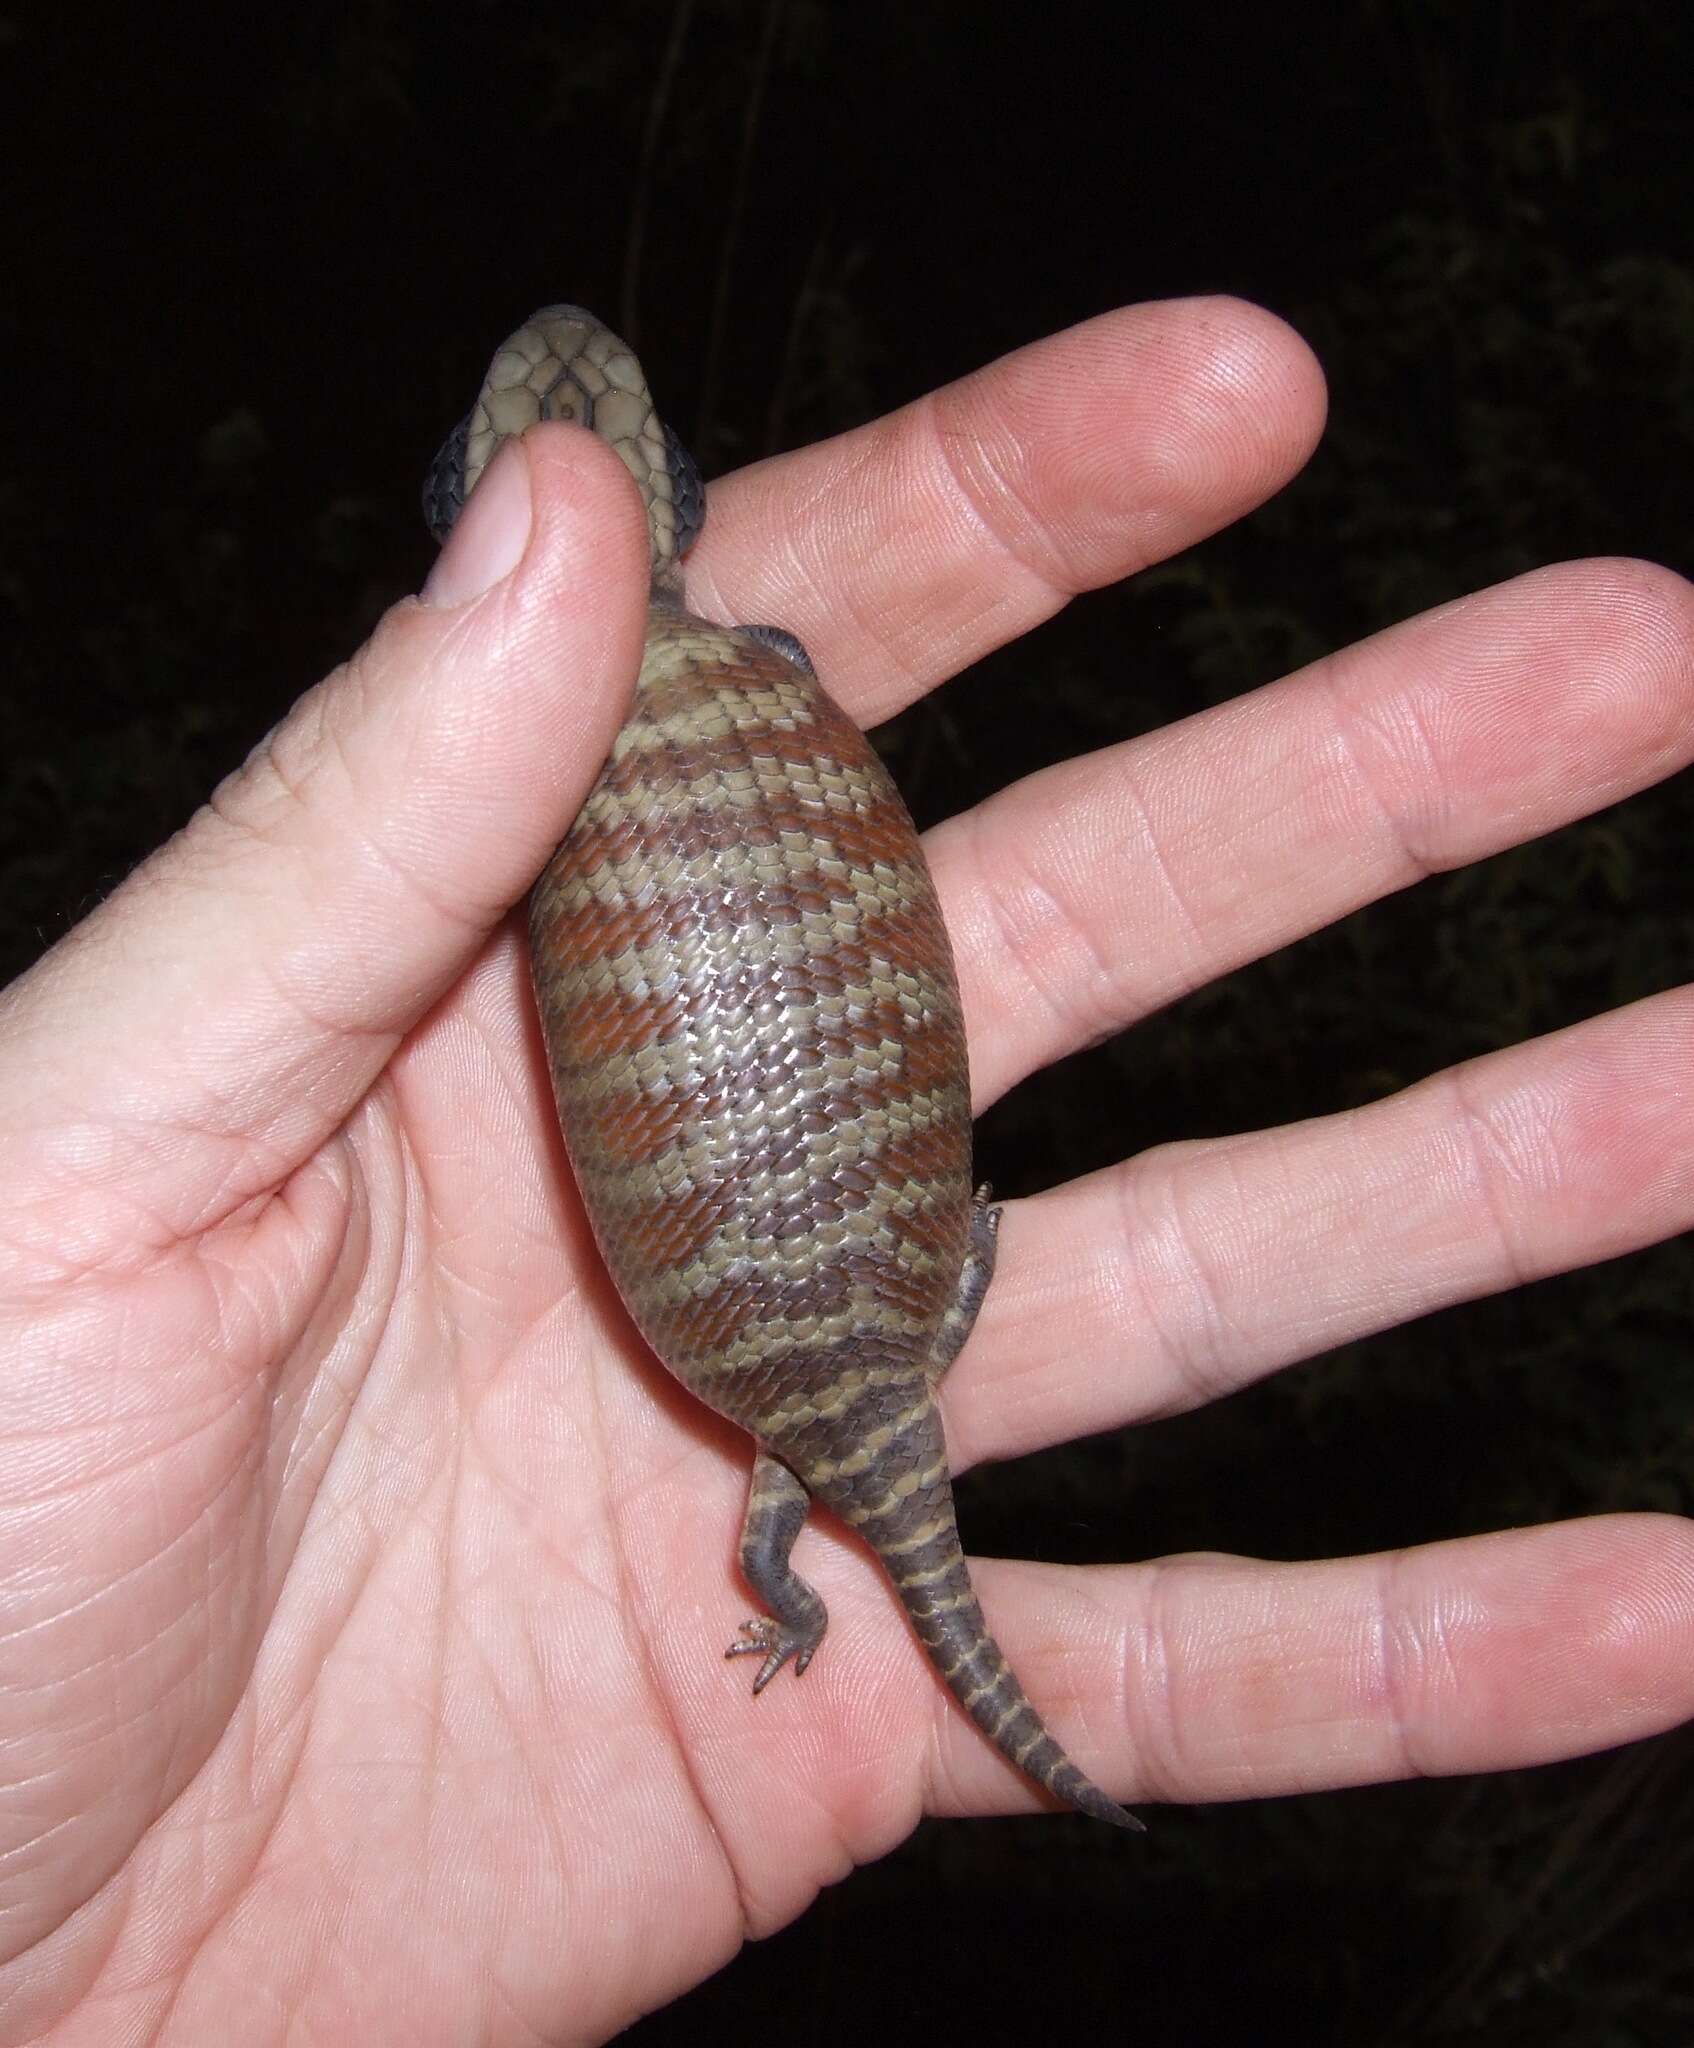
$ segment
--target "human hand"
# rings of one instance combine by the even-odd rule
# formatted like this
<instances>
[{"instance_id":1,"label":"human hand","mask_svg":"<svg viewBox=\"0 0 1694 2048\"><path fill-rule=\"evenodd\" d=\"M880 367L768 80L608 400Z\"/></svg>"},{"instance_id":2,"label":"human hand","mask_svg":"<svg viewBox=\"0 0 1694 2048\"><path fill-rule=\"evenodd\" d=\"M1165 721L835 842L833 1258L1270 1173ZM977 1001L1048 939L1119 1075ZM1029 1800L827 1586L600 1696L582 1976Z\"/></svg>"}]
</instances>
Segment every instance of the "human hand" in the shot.
<instances>
[{"instance_id":1,"label":"human hand","mask_svg":"<svg viewBox=\"0 0 1694 2048\"><path fill-rule=\"evenodd\" d=\"M196 819L0 1002L0 1582L1 2034L224 2039L230 2011L374 2039L599 2038L697 1980L933 1812L1021 1810L1036 1796L950 1704L871 1559L837 1529L802 1539L832 1630L813 1669L754 1703L720 1648L747 1609L734 1558L750 1448L670 1382L635 1339L595 1257L557 1137L513 906L604 758L640 648L646 542L622 466L587 435L540 429L474 498L430 588L297 708ZM1244 700L1025 781L929 838L962 974L979 1106L1046 1061L1409 880L1532 836L1664 776L1694 753L1694 606L1677 578L1635 563L1548 569L1413 622ZM1006 1211L997 1281L944 1397L956 1467L1204 1400L1350 1335L1682 1230L1694 1210L1687 990L1455 1070L1364 1111L1225 1142L1169 1147ZM1674 1517L1616 1516L1317 1566L1192 1557L1082 1572L1004 1563L977 1568L994 1631L1078 1763L1123 1798L1197 1800L1526 1764L1666 1728L1694 1702L1694 1540ZM1203 301L1119 313L1028 350L887 421L724 482L689 573L697 610L791 626L850 711L870 724L1089 589L1189 545L1274 491L1306 456L1322 418L1317 369L1286 328L1248 307Z\"/></svg>"}]
</instances>

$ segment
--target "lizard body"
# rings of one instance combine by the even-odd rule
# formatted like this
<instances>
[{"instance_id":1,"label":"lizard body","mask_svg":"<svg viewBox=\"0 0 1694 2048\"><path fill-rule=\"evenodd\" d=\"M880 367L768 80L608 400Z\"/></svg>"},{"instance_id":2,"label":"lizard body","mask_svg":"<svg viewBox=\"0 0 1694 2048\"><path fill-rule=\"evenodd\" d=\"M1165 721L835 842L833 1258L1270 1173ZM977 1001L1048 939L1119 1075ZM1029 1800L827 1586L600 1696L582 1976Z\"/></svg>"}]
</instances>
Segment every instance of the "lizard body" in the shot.
<instances>
[{"instance_id":1,"label":"lizard body","mask_svg":"<svg viewBox=\"0 0 1694 2048\"><path fill-rule=\"evenodd\" d=\"M582 308L558 305L535 314L497 353L475 409L437 458L425 506L439 539L502 440L543 418L571 418L602 434L626 461L648 505L653 583L644 657L632 709L586 802L533 892L529 914L533 978L565 1140L601 1252L640 1333L685 1387L754 1436L758 1448L740 1552L744 1575L767 1609L727 1652L760 1656L756 1693L789 1661L804 1671L826 1628L824 1604L788 1562L812 1497L860 1532L884 1565L923 1645L958 1701L1001 1751L1062 1801L1123 1827L1140 1825L1074 1766L1040 1720L985 1625L959 1543L935 1386L964 1343L992 1273L998 1212L971 1190L969 1069L951 948L914 826L880 759L820 684L800 644L780 628L719 628L684 609L679 561L704 516L697 473L656 412L631 351Z\"/></svg>"}]
</instances>

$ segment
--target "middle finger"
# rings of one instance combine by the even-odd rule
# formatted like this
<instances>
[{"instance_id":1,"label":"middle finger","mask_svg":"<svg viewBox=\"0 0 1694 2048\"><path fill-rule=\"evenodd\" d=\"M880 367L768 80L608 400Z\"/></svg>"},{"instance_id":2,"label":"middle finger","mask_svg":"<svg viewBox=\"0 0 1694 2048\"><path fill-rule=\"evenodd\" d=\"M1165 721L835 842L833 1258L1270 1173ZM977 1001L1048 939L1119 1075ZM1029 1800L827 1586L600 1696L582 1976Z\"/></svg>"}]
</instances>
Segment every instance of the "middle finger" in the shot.
<instances>
[{"instance_id":1,"label":"middle finger","mask_svg":"<svg viewBox=\"0 0 1694 2048\"><path fill-rule=\"evenodd\" d=\"M1536 571L1396 626L1277 683L1152 734L1030 776L929 834L926 843L958 957L978 1111L1027 1073L1117 1030L1209 980L1417 880L1527 840L1653 784L1694 757L1694 595L1680 577L1643 562L1597 559Z\"/></svg>"}]
</instances>

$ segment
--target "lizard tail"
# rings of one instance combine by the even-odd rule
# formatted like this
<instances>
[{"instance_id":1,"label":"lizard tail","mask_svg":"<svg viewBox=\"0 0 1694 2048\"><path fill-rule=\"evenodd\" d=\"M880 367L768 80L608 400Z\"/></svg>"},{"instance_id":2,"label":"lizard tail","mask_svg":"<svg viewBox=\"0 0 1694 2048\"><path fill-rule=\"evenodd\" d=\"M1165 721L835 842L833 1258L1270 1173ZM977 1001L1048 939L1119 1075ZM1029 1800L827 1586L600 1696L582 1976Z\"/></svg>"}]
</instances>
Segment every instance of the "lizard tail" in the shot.
<instances>
[{"instance_id":1,"label":"lizard tail","mask_svg":"<svg viewBox=\"0 0 1694 2048\"><path fill-rule=\"evenodd\" d=\"M843 1487L838 1477L815 1487L816 1492L870 1543L892 1580L924 1648L955 1698L994 1745L1030 1777L1073 1808L1122 1828L1143 1832L1143 1823L1107 1795L1074 1764L1047 1729L986 1625L960 1544L938 1411L930 1408L933 1445L926 1451L918 1449L909 1417L901 1449L912 1459L892 1481L887 1465L870 1464Z\"/></svg>"}]
</instances>

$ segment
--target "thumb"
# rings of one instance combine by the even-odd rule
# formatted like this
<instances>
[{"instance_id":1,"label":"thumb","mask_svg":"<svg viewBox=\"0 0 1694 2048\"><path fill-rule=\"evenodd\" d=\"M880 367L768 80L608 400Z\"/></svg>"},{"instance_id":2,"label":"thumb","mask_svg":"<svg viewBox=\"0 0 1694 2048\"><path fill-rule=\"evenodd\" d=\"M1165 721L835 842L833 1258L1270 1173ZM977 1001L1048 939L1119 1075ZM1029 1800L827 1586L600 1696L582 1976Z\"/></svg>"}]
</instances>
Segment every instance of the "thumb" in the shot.
<instances>
[{"instance_id":1,"label":"thumb","mask_svg":"<svg viewBox=\"0 0 1694 2048\"><path fill-rule=\"evenodd\" d=\"M639 501L616 454L586 432L552 425L509 444L469 503L421 598L398 603L361 653L308 693L189 824L0 999L0 1181L7 1204L50 1193L57 1237L70 1226L83 1257L99 1261L102 1220L134 1245L139 1214L151 1240L200 1230L278 1180L346 1118L407 1030L465 970L493 926L528 887L576 812L609 749L639 668L647 585L647 544ZM92 1198L79 1220L65 1212L80 1192Z\"/></svg>"}]
</instances>

